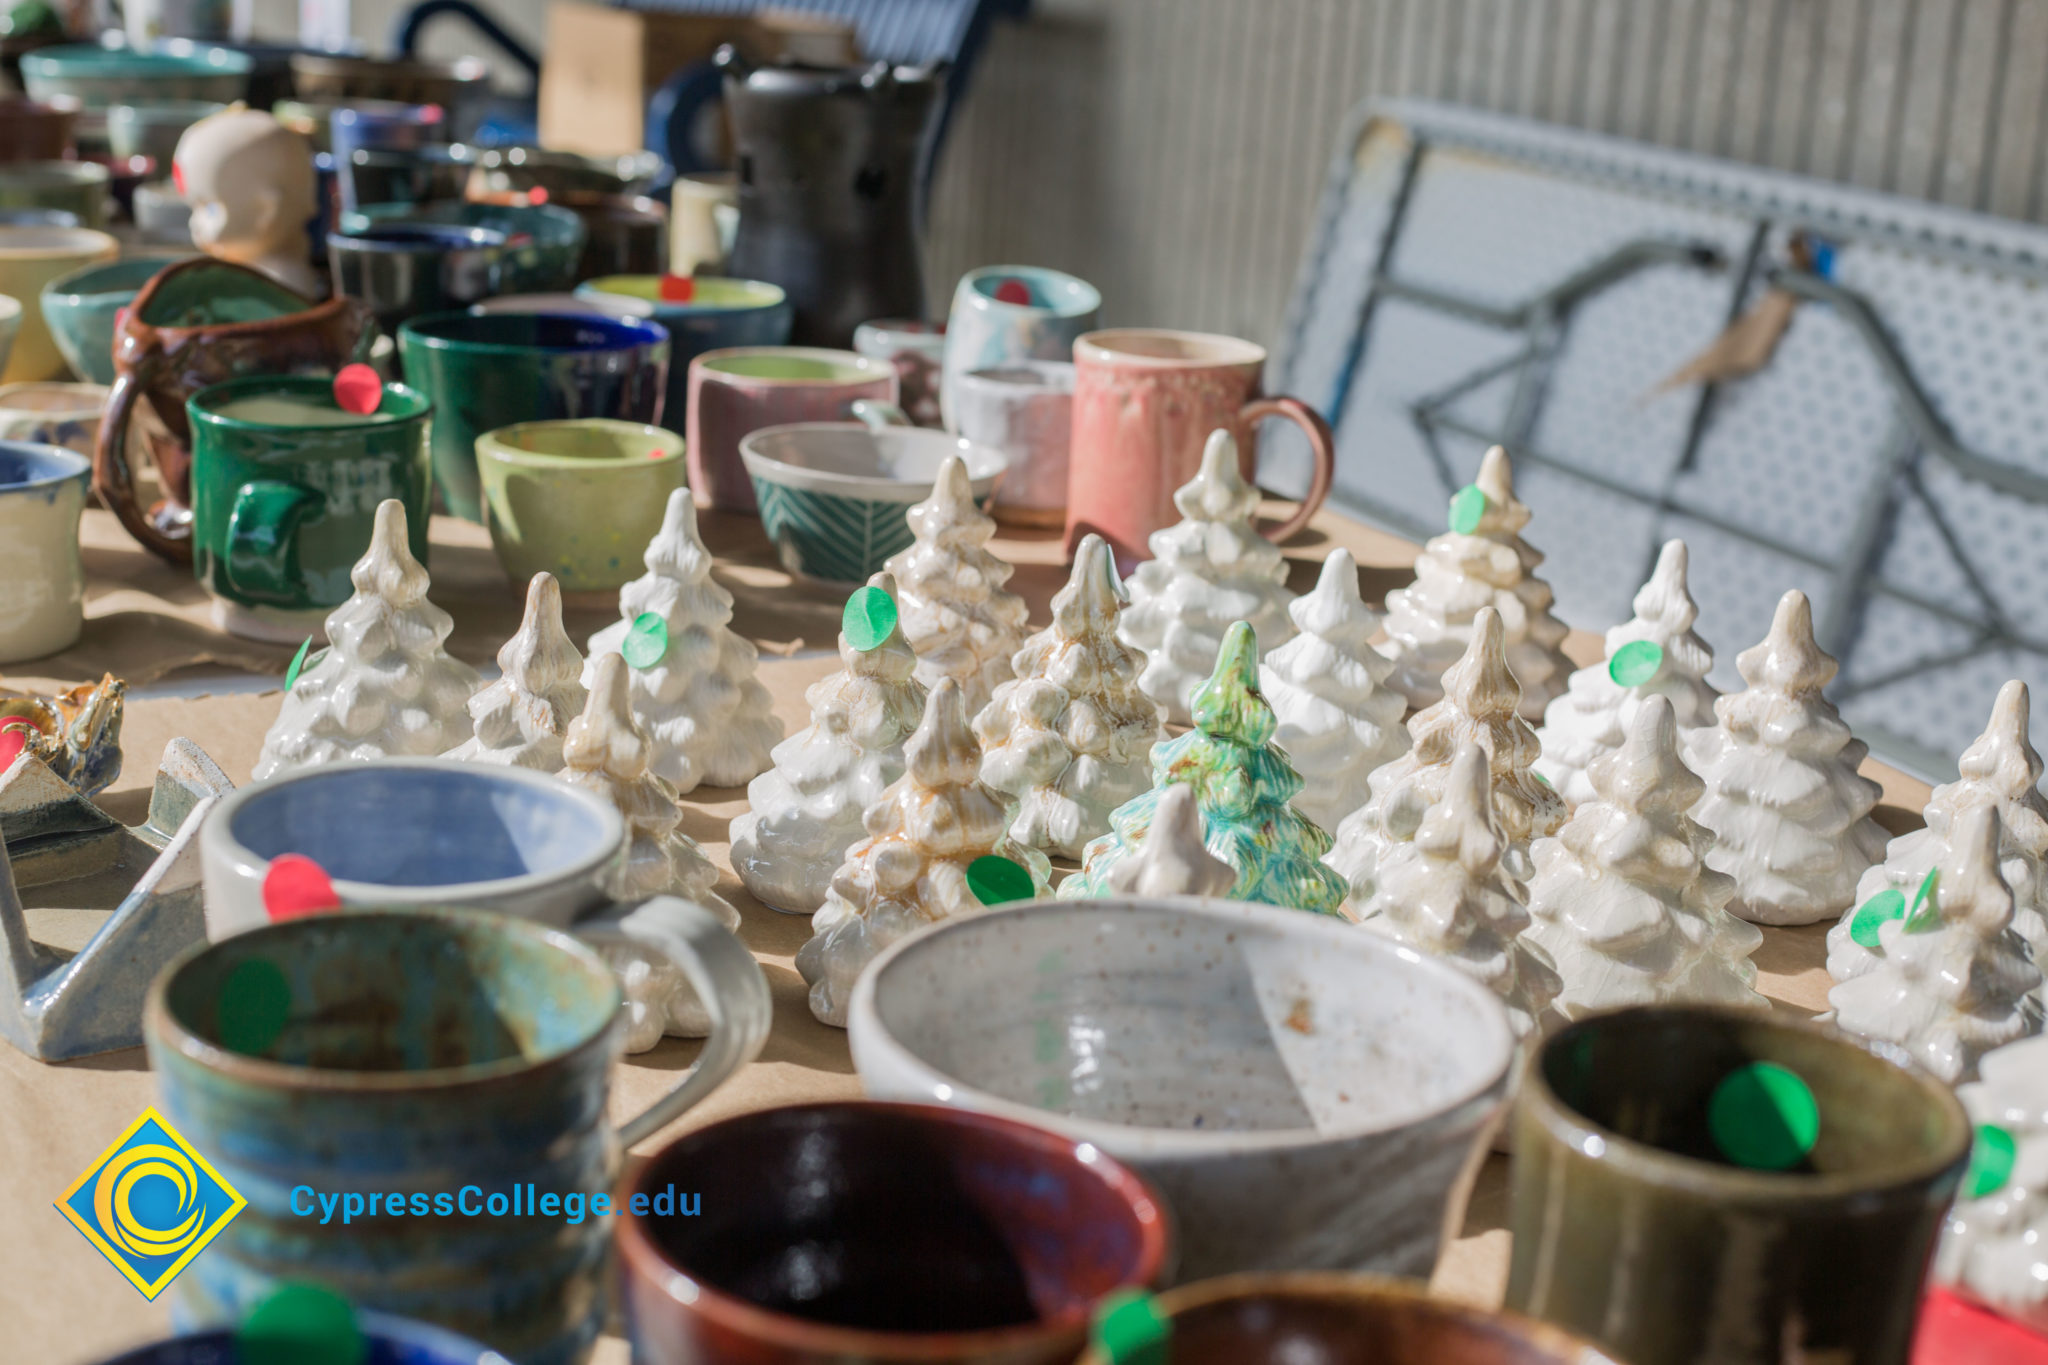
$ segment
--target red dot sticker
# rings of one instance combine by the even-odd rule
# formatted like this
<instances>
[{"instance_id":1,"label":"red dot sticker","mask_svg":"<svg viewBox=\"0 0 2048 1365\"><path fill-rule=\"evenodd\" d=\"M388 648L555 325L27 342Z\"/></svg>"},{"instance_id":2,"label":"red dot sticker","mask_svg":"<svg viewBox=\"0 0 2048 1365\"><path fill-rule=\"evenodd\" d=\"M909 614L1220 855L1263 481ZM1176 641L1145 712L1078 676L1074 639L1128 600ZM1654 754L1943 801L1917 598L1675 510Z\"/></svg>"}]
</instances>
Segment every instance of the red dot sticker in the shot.
<instances>
[{"instance_id":1,"label":"red dot sticker","mask_svg":"<svg viewBox=\"0 0 2048 1365\"><path fill-rule=\"evenodd\" d=\"M668 302L690 302L694 300L695 282L693 277L670 274L660 276L659 289L660 300Z\"/></svg>"},{"instance_id":2,"label":"red dot sticker","mask_svg":"<svg viewBox=\"0 0 2048 1365\"><path fill-rule=\"evenodd\" d=\"M440 123L445 115L442 106L430 104L418 107L418 120L423 124L431 125Z\"/></svg>"},{"instance_id":3,"label":"red dot sticker","mask_svg":"<svg viewBox=\"0 0 2048 1365\"><path fill-rule=\"evenodd\" d=\"M8 770L22 753L27 751L34 730L25 721L15 721L0 727L0 773Z\"/></svg>"},{"instance_id":4,"label":"red dot sticker","mask_svg":"<svg viewBox=\"0 0 2048 1365\"><path fill-rule=\"evenodd\" d=\"M285 853L273 859L264 879L262 893L265 910L271 921L281 921L338 909L342 904L328 876L318 863L302 854Z\"/></svg>"},{"instance_id":5,"label":"red dot sticker","mask_svg":"<svg viewBox=\"0 0 2048 1365\"><path fill-rule=\"evenodd\" d=\"M1013 305L1028 305L1032 302L1029 287L1022 281L1011 277L1001 282L994 293L997 301Z\"/></svg>"},{"instance_id":6,"label":"red dot sticker","mask_svg":"<svg viewBox=\"0 0 2048 1365\"><path fill-rule=\"evenodd\" d=\"M172 164L171 175L174 187L182 198L185 194L185 177L181 164L174 160Z\"/></svg>"},{"instance_id":7,"label":"red dot sticker","mask_svg":"<svg viewBox=\"0 0 2048 1365\"><path fill-rule=\"evenodd\" d=\"M528 205L539 205L546 204L549 200L549 193L544 187L536 186L526 192L525 200Z\"/></svg>"},{"instance_id":8,"label":"red dot sticker","mask_svg":"<svg viewBox=\"0 0 2048 1365\"><path fill-rule=\"evenodd\" d=\"M383 395L383 383L375 370L366 364L356 363L343 367L333 380L333 392L336 403L345 411L359 415L367 415L377 411Z\"/></svg>"}]
</instances>

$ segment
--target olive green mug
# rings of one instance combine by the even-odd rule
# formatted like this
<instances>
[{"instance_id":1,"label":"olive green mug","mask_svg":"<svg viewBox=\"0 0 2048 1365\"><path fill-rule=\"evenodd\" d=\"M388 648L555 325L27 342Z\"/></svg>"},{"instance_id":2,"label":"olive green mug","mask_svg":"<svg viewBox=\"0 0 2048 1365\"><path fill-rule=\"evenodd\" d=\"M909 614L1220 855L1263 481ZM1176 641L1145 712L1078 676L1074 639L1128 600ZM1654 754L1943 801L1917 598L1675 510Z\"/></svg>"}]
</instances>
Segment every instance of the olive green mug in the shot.
<instances>
[{"instance_id":1,"label":"olive green mug","mask_svg":"<svg viewBox=\"0 0 2048 1365\"><path fill-rule=\"evenodd\" d=\"M1927 1263L1971 1151L1972 1127L1948 1086L1906 1061L1904 1052L1761 1011L1660 1005L1597 1015L1557 1031L1533 1049L1523 1074L1514 1122L1513 1243L1506 1307L1578 1332L1634 1365L1777 1365L1785 1360L1900 1365L1909 1359Z\"/></svg>"},{"instance_id":2,"label":"olive green mug","mask_svg":"<svg viewBox=\"0 0 2048 1365\"><path fill-rule=\"evenodd\" d=\"M549 571L568 592L614 590L642 573L644 550L660 528L670 493L686 484L684 438L658 426L621 420L587 418L522 422L484 433L474 443L486 523L499 563L515 582L522 583L538 572Z\"/></svg>"},{"instance_id":3,"label":"olive green mug","mask_svg":"<svg viewBox=\"0 0 2048 1365\"><path fill-rule=\"evenodd\" d=\"M324 377L250 376L204 388L186 403L193 436L192 484L194 571L213 600L216 625L235 635L290 643L323 631L325 615L351 595L350 569L368 548L377 506L394 497L406 507L412 553L425 564L431 492L430 403L420 392L398 384L385 384L377 409L364 415L344 410L334 400L332 380Z\"/></svg>"}]
</instances>

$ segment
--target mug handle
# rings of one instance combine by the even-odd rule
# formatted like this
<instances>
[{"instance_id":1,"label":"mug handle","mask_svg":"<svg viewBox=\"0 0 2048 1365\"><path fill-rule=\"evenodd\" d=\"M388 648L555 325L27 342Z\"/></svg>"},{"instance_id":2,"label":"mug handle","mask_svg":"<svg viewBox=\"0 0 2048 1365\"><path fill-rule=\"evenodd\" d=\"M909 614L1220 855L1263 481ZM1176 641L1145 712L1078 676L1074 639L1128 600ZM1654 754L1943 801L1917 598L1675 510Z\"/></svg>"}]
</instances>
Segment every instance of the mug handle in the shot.
<instances>
[{"instance_id":1,"label":"mug handle","mask_svg":"<svg viewBox=\"0 0 2048 1365\"><path fill-rule=\"evenodd\" d=\"M256 480L243 484L235 493L228 521L221 572L228 586L253 601L286 607L299 604L300 587L296 536L302 524L326 501L321 493L293 484L269 480Z\"/></svg>"},{"instance_id":2,"label":"mug handle","mask_svg":"<svg viewBox=\"0 0 2048 1365\"><path fill-rule=\"evenodd\" d=\"M572 930L578 938L626 941L664 953L686 975L711 1019L711 1030L697 1061L670 1090L617 1130L621 1147L630 1148L699 1103L732 1074L758 1056L766 1042L772 1020L772 997L758 962L734 934L704 908L676 897L656 897L641 904L659 913L634 918L630 928L618 922L577 924Z\"/></svg>"},{"instance_id":3,"label":"mug handle","mask_svg":"<svg viewBox=\"0 0 2048 1365\"><path fill-rule=\"evenodd\" d=\"M870 430L878 432L893 427L909 427L914 425L902 408L897 403L873 399L856 399L849 406L850 413Z\"/></svg>"},{"instance_id":4,"label":"mug handle","mask_svg":"<svg viewBox=\"0 0 2048 1365\"><path fill-rule=\"evenodd\" d=\"M1255 398L1239 410L1238 421L1241 429L1248 434L1259 420L1269 417L1283 417L1297 424L1307 437L1314 463L1310 488L1292 515L1276 526L1259 528L1259 533L1271 542L1282 542L1303 528L1322 505L1331 491L1334 477L1334 435L1329 425L1321 415L1299 399L1284 396Z\"/></svg>"},{"instance_id":5,"label":"mug handle","mask_svg":"<svg viewBox=\"0 0 2048 1365\"><path fill-rule=\"evenodd\" d=\"M189 564L193 558L190 537L170 537L160 530L137 502L134 475L128 459L128 433L135 403L142 397L142 383L132 370L124 370L117 375L98 434L93 457L93 484L100 499L136 541L158 556L173 563Z\"/></svg>"}]
</instances>

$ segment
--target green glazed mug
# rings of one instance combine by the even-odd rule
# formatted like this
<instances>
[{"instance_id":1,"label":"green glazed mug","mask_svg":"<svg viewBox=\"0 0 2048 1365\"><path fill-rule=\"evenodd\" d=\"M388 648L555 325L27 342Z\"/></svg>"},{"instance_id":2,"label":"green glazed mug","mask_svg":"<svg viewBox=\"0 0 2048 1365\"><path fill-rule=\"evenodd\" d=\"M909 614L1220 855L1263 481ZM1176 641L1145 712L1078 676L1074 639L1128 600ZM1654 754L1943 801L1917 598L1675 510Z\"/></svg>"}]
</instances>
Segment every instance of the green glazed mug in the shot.
<instances>
[{"instance_id":1,"label":"green glazed mug","mask_svg":"<svg viewBox=\"0 0 2048 1365\"><path fill-rule=\"evenodd\" d=\"M350 570L368 547L377 506L390 497L406 507L412 553L426 564L431 487L429 432L431 405L419 391L387 383L376 411L358 416L337 406L328 377L243 377L203 389L186 403L195 448L192 475L194 565L197 578L213 598L216 625L234 635L288 643L322 632L325 615L351 595Z\"/></svg>"},{"instance_id":2,"label":"green glazed mug","mask_svg":"<svg viewBox=\"0 0 2048 1365\"><path fill-rule=\"evenodd\" d=\"M640 574L644 549L659 530L670 493L685 485L685 444L681 436L656 426L612 419L573 419L519 423L480 435L475 447L486 521L499 562L516 583L543 571L553 574L564 591L611 591Z\"/></svg>"}]
</instances>

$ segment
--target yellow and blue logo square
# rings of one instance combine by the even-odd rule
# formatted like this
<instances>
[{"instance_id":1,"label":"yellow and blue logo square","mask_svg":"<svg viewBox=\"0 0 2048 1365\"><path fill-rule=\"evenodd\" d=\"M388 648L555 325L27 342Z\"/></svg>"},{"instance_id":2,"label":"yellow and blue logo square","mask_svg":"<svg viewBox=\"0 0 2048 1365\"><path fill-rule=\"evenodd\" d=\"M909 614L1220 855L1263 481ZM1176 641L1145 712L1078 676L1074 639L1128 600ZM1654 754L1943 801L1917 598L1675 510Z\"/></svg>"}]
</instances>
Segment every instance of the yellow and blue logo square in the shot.
<instances>
[{"instance_id":1,"label":"yellow and blue logo square","mask_svg":"<svg viewBox=\"0 0 2048 1365\"><path fill-rule=\"evenodd\" d=\"M245 1206L245 1200L151 1107L121 1134L56 1202L55 1207L148 1299L153 1300Z\"/></svg>"}]
</instances>

